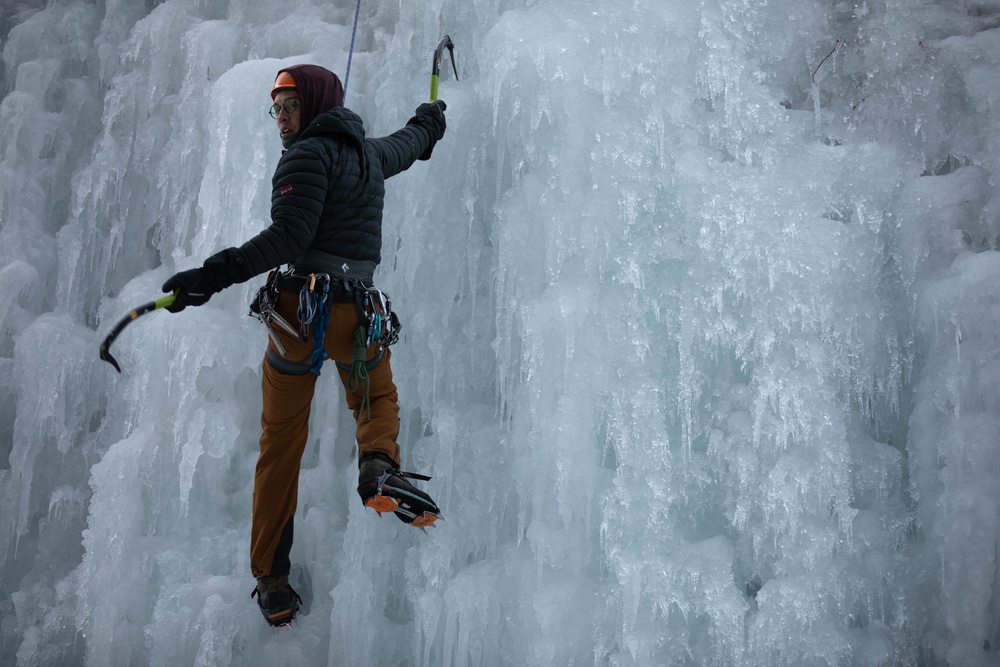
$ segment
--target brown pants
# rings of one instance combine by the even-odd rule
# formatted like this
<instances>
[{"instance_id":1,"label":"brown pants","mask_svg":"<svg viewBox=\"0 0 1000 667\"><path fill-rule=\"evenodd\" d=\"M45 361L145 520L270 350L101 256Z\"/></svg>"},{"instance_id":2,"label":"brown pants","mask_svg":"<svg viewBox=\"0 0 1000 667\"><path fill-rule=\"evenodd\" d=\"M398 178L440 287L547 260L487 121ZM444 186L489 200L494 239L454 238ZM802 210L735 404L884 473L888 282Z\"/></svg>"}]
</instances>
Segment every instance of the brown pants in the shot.
<instances>
[{"instance_id":1,"label":"brown pants","mask_svg":"<svg viewBox=\"0 0 1000 667\"><path fill-rule=\"evenodd\" d=\"M280 371L265 357L263 368L260 452L256 467L253 501L251 537L251 568L254 576L287 575L290 567L289 555L293 536L293 518L296 508L300 464L308 437L308 422L317 376L309 371L313 345L311 340L304 342L277 330L287 353L278 363ZM389 349L379 364L369 370L370 420L367 411L362 411L363 389L352 392L347 390L348 373L333 362L351 363L356 330L361 321L354 303L329 303L330 319L324 342L329 358L322 367L324 372L337 371L345 388L347 403L357 422L356 435L360 455L372 452L382 452L399 465L399 448L396 442L399 430L397 390L392 378ZM298 293L281 291L277 310L292 326L298 326L297 311ZM270 356L276 359L280 357L273 342L269 340ZM367 351L369 360L375 356L374 346Z\"/></svg>"}]
</instances>

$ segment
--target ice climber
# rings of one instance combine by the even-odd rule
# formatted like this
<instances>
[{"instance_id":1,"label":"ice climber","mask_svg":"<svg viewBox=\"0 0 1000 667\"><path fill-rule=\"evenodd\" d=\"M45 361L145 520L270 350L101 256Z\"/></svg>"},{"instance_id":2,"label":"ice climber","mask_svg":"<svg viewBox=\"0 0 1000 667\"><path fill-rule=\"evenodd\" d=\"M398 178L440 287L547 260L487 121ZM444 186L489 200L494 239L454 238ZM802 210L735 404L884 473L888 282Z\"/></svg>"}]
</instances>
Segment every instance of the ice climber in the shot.
<instances>
[{"instance_id":1,"label":"ice climber","mask_svg":"<svg viewBox=\"0 0 1000 667\"><path fill-rule=\"evenodd\" d=\"M427 160L446 130L444 101L421 104L403 128L383 138L366 138L361 117L343 106L344 90L338 76L323 67L306 64L280 70L271 89L270 115L275 118L284 150L272 178L271 225L241 246L228 248L208 258L201 267L179 272L164 283L163 290L179 293L171 311L202 305L224 288L270 271L251 308L266 325L269 339L262 366L262 431L254 485L250 553L258 603L268 623L280 627L293 619L302 601L288 583L300 464L307 439L308 420L317 377L324 358L333 359L345 389L347 403L355 416L359 461L359 495L367 507L394 514L409 525L429 526L440 514L432 498L405 478L429 479L400 471L398 402L387 345L392 343L399 325L384 294L372 286L373 273L380 260L385 180L409 168L417 160Z\"/></svg>"}]
</instances>

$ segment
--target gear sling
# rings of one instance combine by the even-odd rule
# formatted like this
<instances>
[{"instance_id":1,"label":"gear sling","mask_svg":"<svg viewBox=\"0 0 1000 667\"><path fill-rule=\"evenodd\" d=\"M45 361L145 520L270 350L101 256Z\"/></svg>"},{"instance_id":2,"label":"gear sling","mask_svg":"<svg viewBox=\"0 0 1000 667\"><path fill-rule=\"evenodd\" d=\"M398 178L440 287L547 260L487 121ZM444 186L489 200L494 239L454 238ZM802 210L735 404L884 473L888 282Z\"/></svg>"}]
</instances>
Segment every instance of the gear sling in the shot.
<instances>
[{"instance_id":1,"label":"gear sling","mask_svg":"<svg viewBox=\"0 0 1000 667\"><path fill-rule=\"evenodd\" d=\"M340 275L291 269L283 272L272 271L250 305L250 313L262 321L269 335L263 363L260 453L255 473L251 538L251 569L254 576L288 575L301 460L308 437L308 422L317 378L325 358L333 359L345 391L347 403L355 418L359 455L381 454L399 466L397 390L392 378L389 346L398 339L399 320L391 310L391 300L371 285L372 264L327 256L321 266L340 268Z\"/></svg>"}]
</instances>

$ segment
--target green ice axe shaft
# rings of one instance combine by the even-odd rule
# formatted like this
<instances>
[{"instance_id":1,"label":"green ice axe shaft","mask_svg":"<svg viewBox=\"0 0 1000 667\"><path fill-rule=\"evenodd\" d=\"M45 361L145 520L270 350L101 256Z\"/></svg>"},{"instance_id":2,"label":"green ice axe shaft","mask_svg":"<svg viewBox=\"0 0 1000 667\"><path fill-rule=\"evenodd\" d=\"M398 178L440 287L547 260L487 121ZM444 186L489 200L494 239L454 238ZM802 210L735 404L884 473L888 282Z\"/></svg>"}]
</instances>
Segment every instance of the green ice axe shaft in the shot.
<instances>
[{"instance_id":1,"label":"green ice axe shaft","mask_svg":"<svg viewBox=\"0 0 1000 667\"><path fill-rule=\"evenodd\" d=\"M430 102L435 102L438 98L438 90L440 67L444 49L448 49L456 80L458 80L457 68L454 55L454 44L449 36L445 35L436 48L433 56L430 95Z\"/></svg>"},{"instance_id":2,"label":"green ice axe shaft","mask_svg":"<svg viewBox=\"0 0 1000 667\"><path fill-rule=\"evenodd\" d=\"M179 290L173 293L137 307L131 311L117 323L110 333L104 340L100 348L100 358L109 363L121 374L121 369L118 363L109 351L111 345L127 325L139 317L155 310L173 305L179 294Z\"/></svg>"}]
</instances>

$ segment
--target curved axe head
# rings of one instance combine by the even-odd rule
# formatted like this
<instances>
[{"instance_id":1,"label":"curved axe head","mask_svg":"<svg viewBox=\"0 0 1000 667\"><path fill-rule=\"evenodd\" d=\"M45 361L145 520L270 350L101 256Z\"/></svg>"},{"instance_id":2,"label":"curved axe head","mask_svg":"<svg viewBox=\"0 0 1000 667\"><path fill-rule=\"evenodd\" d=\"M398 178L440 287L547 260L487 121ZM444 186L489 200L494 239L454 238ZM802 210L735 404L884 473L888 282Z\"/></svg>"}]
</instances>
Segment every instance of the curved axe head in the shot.
<instances>
[{"instance_id":1,"label":"curved axe head","mask_svg":"<svg viewBox=\"0 0 1000 667\"><path fill-rule=\"evenodd\" d=\"M120 373L122 372L120 365L110 352L110 346L127 325L139 317L156 309L170 306L174 304L180 292L176 291L171 294L167 295L148 303L142 305L132 310L118 322L100 346L100 358L109 363Z\"/></svg>"},{"instance_id":2,"label":"curved axe head","mask_svg":"<svg viewBox=\"0 0 1000 667\"><path fill-rule=\"evenodd\" d=\"M448 49L456 80L459 79L454 54L454 44L449 35L446 34L439 43L435 51L432 66L432 72L436 77L440 72L440 64L442 59L444 48Z\"/></svg>"}]
</instances>

